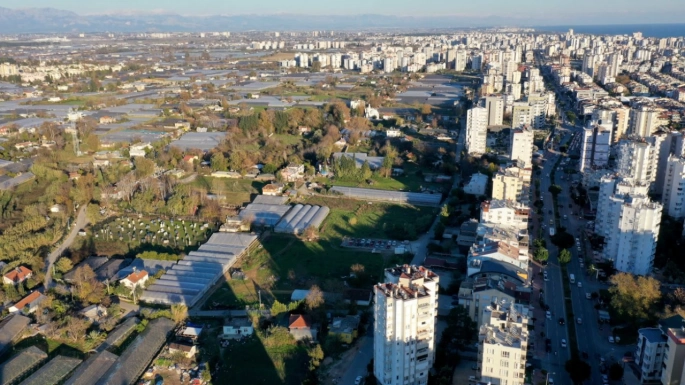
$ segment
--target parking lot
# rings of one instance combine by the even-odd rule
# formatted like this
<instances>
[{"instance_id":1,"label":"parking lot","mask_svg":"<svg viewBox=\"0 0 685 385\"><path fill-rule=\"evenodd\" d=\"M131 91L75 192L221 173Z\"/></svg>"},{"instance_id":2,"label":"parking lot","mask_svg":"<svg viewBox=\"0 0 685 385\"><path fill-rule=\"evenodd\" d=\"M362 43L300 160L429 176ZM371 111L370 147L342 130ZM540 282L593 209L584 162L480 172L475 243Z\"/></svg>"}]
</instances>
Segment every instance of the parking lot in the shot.
<instances>
[{"instance_id":1,"label":"parking lot","mask_svg":"<svg viewBox=\"0 0 685 385\"><path fill-rule=\"evenodd\" d=\"M410 252L410 245L408 241L402 241L378 239L352 238L345 238L341 246L349 248L352 248L379 253L384 252L397 252L401 254L405 252Z\"/></svg>"}]
</instances>

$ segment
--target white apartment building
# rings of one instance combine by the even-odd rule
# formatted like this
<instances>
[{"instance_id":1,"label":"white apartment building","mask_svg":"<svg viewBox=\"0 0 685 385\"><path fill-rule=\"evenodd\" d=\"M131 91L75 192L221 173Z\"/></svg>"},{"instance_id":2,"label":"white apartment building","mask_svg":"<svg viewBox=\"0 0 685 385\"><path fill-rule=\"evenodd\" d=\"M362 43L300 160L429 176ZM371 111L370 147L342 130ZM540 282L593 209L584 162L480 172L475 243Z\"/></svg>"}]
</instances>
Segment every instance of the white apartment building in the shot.
<instances>
[{"instance_id":1,"label":"white apartment building","mask_svg":"<svg viewBox=\"0 0 685 385\"><path fill-rule=\"evenodd\" d=\"M652 144L640 137L631 136L620 140L617 146L616 170L619 175L636 181L650 184L655 182L657 174L658 158L658 149Z\"/></svg>"},{"instance_id":2,"label":"white apartment building","mask_svg":"<svg viewBox=\"0 0 685 385\"><path fill-rule=\"evenodd\" d=\"M647 137L654 133L662 123L659 117L660 112L655 108L644 106L639 106L641 107L631 109L629 115L629 133L636 136Z\"/></svg>"},{"instance_id":3,"label":"white apartment building","mask_svg":"<svg viewBox=\"0 0 685 385\"><path fill-rule=\"evenodd\" d=\"M637 275L645 275L651 272L654 258L662 211L662 205L651 201L647 195L648 185L643 183L611 175L601 178L595 228L595 232L605 238L604 248L602 252L604 259L612 261L616 270Z\"/></svg>"},{"instance_id":4,"label":"white apartment building","mask_svg":"<svg viewBox=\"0 0 685 385\"><path fill-rule=\"evenodd\" d=\"M593 128L584 128L580 146L581 146L580 166L579 170L583 173L586 169L607 167L610 153L611 135L611 130L607 129L602 126L594 126Z\"/></svg>"},{"instance_id":5,"label":"white apartment building","mask_svg":"<svg viewBox=\"0 0 685 385\"><path fill-rule=\"evenodd\" d=\"M661 376L661 385L680 385L685 383L685 372L684 368L685 360L685 327L682 320L680 326L664 328L667 339L663 360Z\"/></svg>"},{"instance_id":6,"label":"white apartment building","mask_svg":"<svg viewBox=\"0 0 685 385\"><path fill-rule=\"evenodd\" d=\"M523 385L525 378L526 355L529 335L528 328L528 317L527 308L507 302L501 302L485 309L484 321L489 314L489 319L479 328L479 361L481 368L481 377L479 381L493 385Z\"/></svg>"},{"instance_id":7,"label":"white apartment building","mask_svg":"<svg viewBox=\"0 0 685 385\"><path fill-rule=\"evenodd\" d=\"M482 107L476 107L467 111L466 138L465 142L468 154L486 154L487 134L487 126L488 118L487 109Z\"/></svg>"},{"instance_id":8,"label":"white apartment building","mask_svg":"<svg viewBox=\"0 0 685 385\"><path fill-rule=\"evenodd\" d=\"M519 202L525 204L529 203L530 183L530 169L524 169L516 167L510 167L505 169L500 169L492 178L492 199L497 200L506 200Z\"/></svg>"},{"instance_id":9,"label":"white apartment building","mask_svg":"<svg viewBox=\"0 0 685 385\"><path fill-rule=\"evenodd\" d=\"M638 330L638 335L637 346L635 354L635 362L640 370L641 374L640 380L642 384L656 383L660 383L662 375L662 369L664 353L667 342L667 337L660 328L643 328Z\"/></svg>"},{"instance_id":10,"label":"white apartment building","mask_svg":"<svg viewBox=\"0 0 685 385\"><path fill-rule=\"evenodd\" d=\"M531 121L531 109L530 105L526 102L517 102L513 104L512 121L512 129L518 128L526 125L530 125Z\"/></svg>"},{"instance_id":11,"label":"white apartment building","mask_svg":"<svg viewBox=\"0 0 685 385\"><path fill-rule=\"evenodd\" d=\"M664 182L662 200L664 208L669 216L679 219L685 218L685 158L670 155L668 159Z\"/></svg>"},{"instance_id":12,"label":"white apartment building","mask_svg":"<svg viewBox=\"0 0 685 385\"><path fill-rule=\"evenodd\" d=\"M528 207L514 202L495 199L481 203L480 223L487 223L498 224L517 228L522 230L527 228L529 211Z\"/></svg>"},{"instance_id":13,"label":"white apartment building","mask_svg":"<svg viewBox=\"0 0 685 385\"><path fill-rule=\"evenodd\" d=\"M671 156L681 157L685 156L685 138L681 132L675 131L671 131L660 129L650 138L654 140L659 149L658 152L658 159L657 176L654 185L656 194L662 196L666 178L666 173L668 169L668 161Z\"/></svg>"},{"instance_id":14,"label":"white apartment building","mask_svg":"<svg viewBox=\"0 0 685 385\"><path fill-rule=\"evenodd\" d=\"M534 131L528 126L523 126L519 128L512 129L510 137L510 158L512 162L517 162L525 167L532 165L532 160L534 137Z\"/></svg>"},{"instance_id":15,"label":"white apartment building","mask_svg":"<svg viewBox=\"0 0 685 385\"><path fill-rule=\"evenodd\" d=\"M374 374L379 384L386 385L425 385L428 381L428 374L433 365L435 352L435 327L437 320L437 305L439 277L430 270L423 267L404 265L385 270L385 283L374 286L375 299L374 308Z\"/></svg>"},{"instance_id":16,"label":"white apartment building","mask_svg":"<svg viewBox=\"0 0 685 385\"><path fill-rule=\"evenodd\" d=\"M503 121L504 109L504 100L502 96L487 96L485 99L485 106L487 110L488 114L488 126L498 126L502 125Z\"/></svg>"}]
</instances>

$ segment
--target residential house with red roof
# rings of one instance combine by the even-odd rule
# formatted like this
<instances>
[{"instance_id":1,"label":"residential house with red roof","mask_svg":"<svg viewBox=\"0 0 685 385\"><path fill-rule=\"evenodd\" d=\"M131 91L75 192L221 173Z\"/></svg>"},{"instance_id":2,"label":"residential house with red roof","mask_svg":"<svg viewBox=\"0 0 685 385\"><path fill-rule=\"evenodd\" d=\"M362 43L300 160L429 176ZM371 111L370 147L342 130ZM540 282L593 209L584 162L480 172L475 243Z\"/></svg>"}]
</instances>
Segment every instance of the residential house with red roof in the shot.
<instances>
[{"instance_id":1,"label":"residential house with red roof","mask_svg":"<svg viewBox=\"0 0 685 385\"><path fill-rule=\"evenodd\" d=\"M10 285L16 285L23 282L27 279L32 277L33 273L31 270L23 266L18 266L18 267L10 271L3 276L3 283Z\"/></svg>"}]
</instances>

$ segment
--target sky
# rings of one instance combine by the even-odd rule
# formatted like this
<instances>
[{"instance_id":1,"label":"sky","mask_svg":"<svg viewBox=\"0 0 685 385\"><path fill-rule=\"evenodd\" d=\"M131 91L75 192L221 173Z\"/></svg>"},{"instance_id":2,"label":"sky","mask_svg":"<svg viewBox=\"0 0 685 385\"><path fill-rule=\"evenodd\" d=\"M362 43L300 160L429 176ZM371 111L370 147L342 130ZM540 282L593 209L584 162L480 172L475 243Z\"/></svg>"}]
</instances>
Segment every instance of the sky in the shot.
<instances>
[{"instance_id":1,"label":"sky","mask_svg":"<svg viewBox=\"0 0 685 385\"><path fill-rule=\"evenodd\" d=\"M348 0L341 1L321 0L258 0L254 1L234 0L89 0L0 0L0 7L17 8L48 7L72 11L82 15L87 14L147 12L162 12L198 16L217 14L229 15L290 13L297 14L327 15L382 14L404 16L490 16L510 18L518 24L529 18L537 20L549 20L549 25L567 23L596 24L599 19L608 24L681 23L685 20L682 16L685 5L683 0L520 0L482 0L478 1L454 0Z\"/></svg>"}]
</instances>

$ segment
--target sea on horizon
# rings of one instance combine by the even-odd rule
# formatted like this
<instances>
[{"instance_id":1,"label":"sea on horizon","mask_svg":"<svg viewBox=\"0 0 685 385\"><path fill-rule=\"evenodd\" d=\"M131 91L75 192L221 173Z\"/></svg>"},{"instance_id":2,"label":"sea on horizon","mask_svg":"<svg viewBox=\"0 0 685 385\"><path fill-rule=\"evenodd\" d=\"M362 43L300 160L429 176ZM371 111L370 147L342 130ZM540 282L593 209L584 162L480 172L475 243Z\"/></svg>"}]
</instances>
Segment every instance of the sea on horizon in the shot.
<instances>
[{"instance_id":1,"label":"sea on horizon","mask_svg":"<svg viewBox=\"0 0 685 385\"><path fill-rule=\"evenodd\" d=\"M647 24L605 25L584 25L544 26L533 27L536 31L563 32L573 29L574 33L581 34L608 35L629 35L635 32L641 32L644 37L662 38L675 37L685 37L685 22L678 24Z\"/></svg>"}]
</instances>

